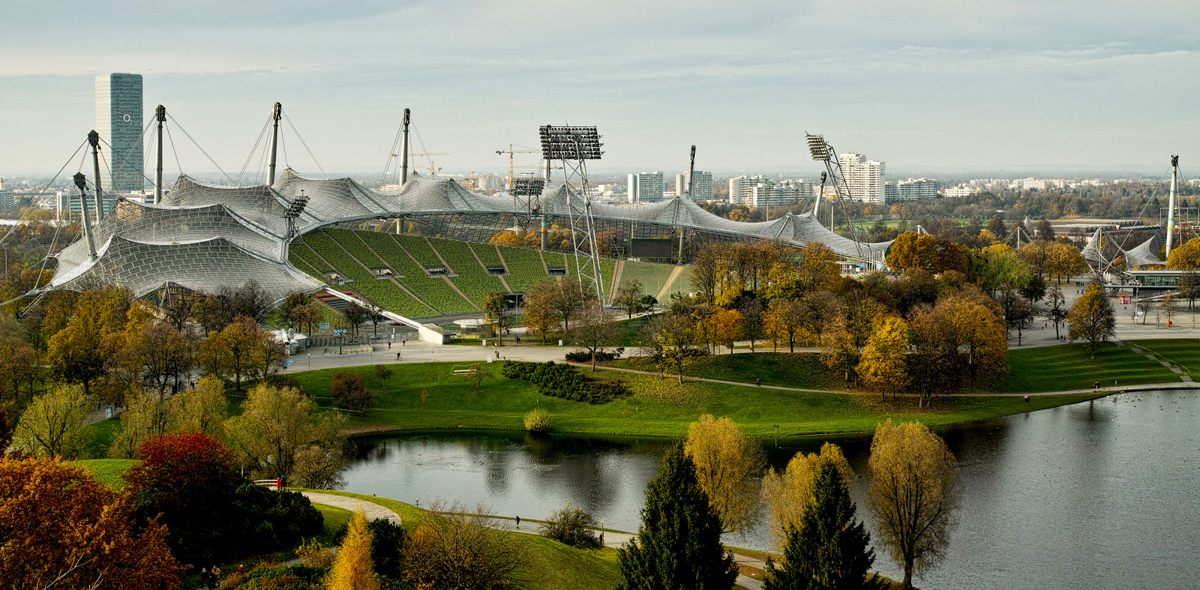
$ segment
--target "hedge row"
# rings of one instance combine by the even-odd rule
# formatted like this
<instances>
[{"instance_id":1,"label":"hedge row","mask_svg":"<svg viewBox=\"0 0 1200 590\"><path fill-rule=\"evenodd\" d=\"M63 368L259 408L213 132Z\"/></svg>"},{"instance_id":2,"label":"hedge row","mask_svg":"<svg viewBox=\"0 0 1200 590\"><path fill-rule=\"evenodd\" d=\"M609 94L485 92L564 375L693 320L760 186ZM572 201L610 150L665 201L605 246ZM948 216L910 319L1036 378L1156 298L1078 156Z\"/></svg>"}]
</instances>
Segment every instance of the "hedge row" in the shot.
<instances>
[{"instance_id":1,"label":"hedge row","mask_svg":"<svg viewBox=\"0 0 1200 590\"><path fill-rule=\"evenodd\" d=\"M542 395L595 404L606 403L615 399L631 395L629 388L621 381L598 380L585 376L573 366L551 362L540 363L516 361L504 361L501 374L512 379L521 379L535 384Z\"/></svg>"}]
</instances>

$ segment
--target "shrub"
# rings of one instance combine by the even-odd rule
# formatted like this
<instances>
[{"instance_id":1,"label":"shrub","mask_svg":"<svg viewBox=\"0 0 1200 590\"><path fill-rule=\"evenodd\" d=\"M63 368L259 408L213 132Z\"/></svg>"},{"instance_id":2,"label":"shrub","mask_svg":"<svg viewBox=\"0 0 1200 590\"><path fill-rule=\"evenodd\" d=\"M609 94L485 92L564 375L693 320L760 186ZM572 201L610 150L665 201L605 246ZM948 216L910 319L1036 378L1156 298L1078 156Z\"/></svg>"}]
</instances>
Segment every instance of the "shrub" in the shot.
<instances>
[{"instance_id":1,"label":"shrub","mask_svg":"<svg viewBox=\"0 0 1200 590\"><path fill-rule=\"evenodd\" d=\"M300 563L306 567L317 569L328 569L332 563L334 555L331 550L325 547L315 538L311 538L302 542L295 550L295 555L299 559Z\"/></svg>"},{"instance_id":2,"label":"shrub","mask_svg":"<svg viewBox=\"0 0 1200 590\"><path fill-rule=\"evenodd\" d=\"M381 380L385 380L393 374L393 371L386 365L375 365L374 370L376 377Z\"/></svg>"},{"instance_id":3,"label":"shrub","mask_svg":"<svg viewBox=\"0 0 1200 590\"><path fill-rule=\"evenodd\" d=\"M592 361L592 354L587 351L572 351L565 355L566 360L571 362L584 363ZM619 358L621 352L611 352L600 350L595 351L596 360L600 362L610 362Z\"/></svg>"},{"instance_id":4,"label":"shrub","mask_svg":"<svg viewBox=\"0 0 1200 590\"><path fill-rule=\"evenodd\" d=\"M358 411L365 410L373 405L373 399L362 376L354 373L336 373L332 379L330 389L331 395L337 407Z\"/></svg>"},{"instance_id":5,"label":"shrub","mask_svg":"<svg viewBox=\"0 0 1200 590\"><path fill-rule=\"evenodd\" d=\"M405 548L407 538L405 530L402 525L385 519L374 519L367 525L372 535L371 556L375 571L380 575L399 580L402 574L402 554Z\"/></svg>"},{"instance_id":6,"label":"shrub","mask_svg":"<svg viewBox=\"0 0 1200 590\"><path fill-rule=\"evenodd\" d=\"M466 508L456 505L448 507L435 502L415 531L409 547L404 551L404 573L406 580L419 588L455 588L465 590L489 590L514 587L512 576L521 563L519 550L506 533L492 529L492 520L479 515L489 511L486 507Z\"/></svg>"},{"instance_id":7,"label":"shrub","mask_svg":"<svg viewBox=\"0 0 1200 590\"><path fill-rule=\"evenodd\" d=\"M524 425L527 431L537 433L545 433L551 431L551 417L548 411L541 409L533 409L524 416Z\"/></svg>"},{"instance_id":8,"label":"shrub","mask_svg":"<svg viewBox=\"0 0 1200 590\"><path fill-rule=\"evenodd\" d=\"M539 531L542 535L573 547L585 549L597 549L601 547L601 542L599 538L593 531L596 524L595 518L589 513L579 508L569 505L552 515L540 526Z\"/></svg>"},{"instance_id":9,"label":"shrub","mask_svg":"<svg viewBox=\"0 0 1200 590\"><path fill-rule=\"evenodd\" d=\"M604 403L632 394L623 381L614 381L598 380L585 375L572 366L550 362L538 363L515 361L504 361L501 371L505 377L524 380L535 384L541 394L553 397L596 404Z\"/></svg>"},{"instance_id":10,"label":"shrub","mask_svg":"<svg viewBox=\"0 0 1200 590\"><path fill-rule=\"evenodd\" d=\"M228 582L224 587L235 588L239 590L323 590L323 569L313 568L302 565L292 565L262 564L250 570L241 580Z\"/></svg>"}]
</instances>

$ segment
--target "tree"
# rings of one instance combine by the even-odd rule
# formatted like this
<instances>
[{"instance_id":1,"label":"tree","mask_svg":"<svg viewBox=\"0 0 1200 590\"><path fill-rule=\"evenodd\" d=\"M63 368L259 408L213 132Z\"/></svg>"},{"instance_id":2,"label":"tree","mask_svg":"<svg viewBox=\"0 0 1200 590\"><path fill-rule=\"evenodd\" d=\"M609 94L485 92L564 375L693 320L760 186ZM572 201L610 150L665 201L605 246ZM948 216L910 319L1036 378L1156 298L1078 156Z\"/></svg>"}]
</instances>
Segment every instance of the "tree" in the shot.
<instances>
[{"instance_id":1,"label":"tree","mask_svg":"<svg viewBox=\"0 0 1200 590\"><path fill-rule=\"evenodd\" d=\"M770 304L767 311L764 315L764 323L766 334L776 342L783 341L787 343L790 353L794 353L796 343L804 324L806 310L804 304L798 299L773 299Z\"/></svg>"},{"instance_id":2,"label":"tree","mask_svg":"<svg viewBox=\"0 0 1200 590\"><path fill-rule=\"evenodd\" d=\"M785 543L789 529L803 530L803 518L806 507L813 501L817 475L825 464L833 465L838 471L847 487L852 485L856 476L838 445L826 442L822 445L819 454L797 452L782 472L771 469L763 479L762 491L771 515L770 529L779 544Z\"/></svg>"},{"instance_id":3,"label":"tree","mask_svg":"<svg viewBox=\"0 0 1200 590\"><path fill-rule=\"evenodd\" d=\"M307 303L293 307L290 313L293 320L297 325L305 328L305 334L311 338L312 334L312 325L322 316L323 306L319 301L313 300Z\"/></svg>"},{"instance_id":4,"label":"tree","mask_svg":"<svg viewBox=\"0 0 1200 590\"><path fill-rule=\"evenodd\" d=\"M943 295L934 306L921 306L910 312L908 320L911 350L909 357L910 376L925 404L936 393L953 390L966 385L977 385L985 380L998 378L1007 372L1007 342L1005 322L999 305L972 285L958 291Z\"/></svg>"},{"instance_id":5,"label":"tree","mask_svg":"<svg viewBox=\"0 0 1200 590\"><path fill-rule=\"evenodd\" d=\"M1086 340L1090 355L1093 359L1096 348L1109 337L1115 336L1115 317L1111 304L1105 295L1101 286L1096 283L1091 283L1085 289L1083 294L1075 303L1068 314L1069 327L1068 336L1070 340Z\"/></svg>"},{"instance_id":6,"label":"tree","mask_svg":"<svg viewBox=\"0 0 1200 590\"><path fill-rule=\"evenodd\" d=\"M484 321L492 330L501 344L503 340L503 335L509 324L509 318L507 314L507 308L503 294L495 292L491 292L486 295L483 305L484 317Z\"/></svg>"},{"instance_id":7,"label":"tree","mask_svg":"<svg viewBox=\"0 0 1200 590\"><path fill-rule=\"evenodd\" d=\"M574 343L586 349L591 359L593 373L596 369L598 356L604 348L614 342L614 332L612 323L603 305L594 299L589 299L583 304L575 327L572 333Z\"/></svg>"},{"instance_id":8,"label":"tree","mask_svg":"<svg viewBox=\"0 0 1200 590\"><path fill-rule=\"evenodd\" d=\"M692 283L697 288L702 302L712 304L715 299L722 272L722 262L720 258L720 249L713 247L701 247L691 262L690 272Z\"/></svg>"},{"instance_id":9,"label":"tree","mask_svg":"<svg viewBox=\"0 0 1200 590\"><path fill-rule=\"evenodd\" d=\"M359 328L362 323L369 320L370 316L370 311L357 303L352 301L345 306L342 311L343 316L349 325L353 334L357 336L359 332Z\"/></svg>"},{"instance_id":10,"label":"tree","mask_svg":"<svg viewBox=\"0 0 1200 590\"><path fill-rule=\"evenodd\" d=\"M0 579L7 588L86 588L94 590L154 590L177 587L183 570L167 548L167 528L153 520L140 527L133 526L131 497L111 491L80 468L58 460L0 458L0 527L5 539L0 545Z\"/></svg>"},{"instance_id":11,"label":"tree","mask_svg":"<svg viewBox=\"0 0 1200 590\"><path fill-rule=\"evenodd\" d=\"M326 587L330 590L378 590L379 584L375 576L371 552L373 539L373 535L368 525L364 512L360 509L354 513L350 520L346 535L342 542L330 571Z\"/></svg>"},{"instance_id":12,"label":"tree","mask_svg":"<svg viewBox=\"0 0 1200 590\"><path fill-rule=\"evenodd\" d=\"M73 460L83 451L88 438L86 430L87 418L90 406L80 386L59 385L49 392L35 397L18 420L13 439L13 446L38 457L60 457Z\"/></svg>"},{"instance_id":13,"label":"tree","mask_svg":"<svg viewBox=\"0 0 1200 590\"><path fill-rule=\"evenodd\" d=\"M248 316L241 316L216 334L212 335L200 345L200 363L207 373L225 378L233 377L236 389L240 391L243 377L254 378L259 375L267 349L274 346L269 333L260 329L255 321Z\"/></svg>"},{"instance_id":14,"label":"tree","mask_svg":"<svg viewBox=\"0 0 1200 590\"><path fill-rule=\"evenodd\" d=\"M336 406L355 411L363 411L373 405L372 396L366 385L365 379L357 373L336 373L331 380L330 393Z\"/></svg>"},{"instance_id":15,"label":"tree","mask_svg":"<svg viewBox=\"0 0 1200 590\"><path fill-rule=\"evenodd\" d=\"M557 286L554 281L544 281L533 286L525 295L523 320L531 331L540 335L543 344L545 344L547 335L560 327L559 317L554 304L558 295Z\"/></svg>"},{"instance_id":16,"label":"tree","mask_svg":"<svg viewBox=\"0 0 1200 590\"><path fill-rule=\"evenodd\" d=\"M1031 241L1020 247L1018 251L1019 256L1023 259L1038 276L1044 276L1051 267L1049 247L1051 242L1044 239L1038 239Z\"/></svg>"},{"instance_id":17,"label":"tree","mask_svg":"<svg viewBox=\"0 0 1200 590\"><path fill-rule=\"evenodd\" d=\"M886 261L889 267L905 271L922 269L930 273L935 273L939 271L939 256L937 239L929 234L920 234L913 231L900 234L888 250Z\"/></svg>"},{"instance_id":18,"label":"tree","mask_svg":"<svg viewBox=\"0 0 1200 590\"><path fill-rule=\"evenodd\" d=\"M958 467L956 459L941 439L922 424L914 422L895 425L890 420L877 427L872 443L868 465L872 476L867 502L875 514L881 541L904 570L904 587L911 590L913 576L935 565L942 556L949 541L948 534L958 499Z\"/></svg>"},{"instance_id":19,"label":"tree","mask_svg":"<svg viewBox=\"0 0 1200 590\"><path fill-rule=\"evenodd\" d=\"M844 382L850 383L852 374L859 362L860 352L853 333L849 327L850 323L846 318L839 316L834 318L823 337L821 358L822 362L830 371L842 373Z\"/></svg>"},{"instance_id":20,"label":"tree","mask_svg":"<svg viewBox=\"0 0 1200 590\"><path fill-rule=\"evenodd\" d=\"M689 316L683 313L672 312L655 317L647 326L643 335L643 348L648 356L655 362L663 373L669 370L675 371L678 383L682 384L684 368L703 352L698 348L698 341L695 324Z\"/></svg>"},{"instance_id":21,"label":"tree","mask_svg":"<svg viewBox=\"0 0 1200 590\"><path fill-rule=\"evenodd\" d=\"M194 365L196 346L191 336L182 332L166 321L149 321L138 325L128 332L126 345L144 380L156 388L160 395L166 394L167 390L178 391L181 380L191 373Z\"/></svg>"},{"instance_id":22,"label":"tree","mask_svg":"<svg viewBox=\"0 0 1200 590\"><path fill-rule=\"evenodd\" d=\"M1057 287L1053 287L1049 291L1046 298L1049 303L1049 307L1047 311L1047 317L1053 322L1055 329L1056 341L1060 336L1060 325L1067 319L1067 312L1064 308L1065 301L1065 297L1061 289Z\"/></svg>"},{"instance_id":23,"label":"tree","mask_svg":"<svg viewBox=\"0 0 1200 590\"><path fill-rule=\"evenodd\" d=\"M755 351L755 342L763 337L764 332L763 317L763 307L761 302L757 299L745 299L738 308L743 318L742 329L743 337L749 340L751 353Z\"/></svg>"},{"instance_id":24,"label":"tree","mask_svg":"<svg viewBox=\"0 0 1200 590\"><path fill-rule=\"evenodd\" d=\"M814 500L805 507L802 527L789 527L783 565L780 569L768 562L764 586L765 590L849 590L882 589L885 583L869 571L876 556L870 546L870 536L862 522L855 519L856 509L840 472L834 464L827 462L822 464L815 482Z\"/></svg>"},{"instance_id":25,"label":"tree","mask_svg":"<svg viewBox=\"0 0 1200 590\"><path fill-rule=\"evenodd\" d=\"M909 378L905 356L908 350L909 342L908 326L900 316L890 315L881 315L876 322L876 327L863 349L856 371L866 387L877 390L884 394L889 392L894 394L908 386Z\"/></svg>"},{"instance_id":26,"label":"tree","mask_svg":"<svg viewBox=\"0 0 1200 590\"><path fill-rule=\"evenodd\" d=\"M618 291L614 300L618 304L627 312L627 318L631 319L633 314L642 311L643 289L641 281L634 279L621 287Z\"/></svg>"},{"instance_id":27,"label":"tree","mask_svg":"<svg viewBox=\"0 0 1200 590\"><path fill-rule=\"evenodd\" d=\"M206 375L196 383L195 388L174 395L171 399L174 408L172 412L174 421L170 431L178 433L203 433L219 439L224 438L224 422L227 417L228 409L227 400L224 394L225 385L217 376Z\"/></svg>"},{"instance_id":28,"label":"tree","mask_svg":"<svg viewBox=\"0 0 1200 590\"><path fill-rule=\"evenodd\" d=\"M549 516L539 528L539 533L548 538L553 539L569 546L584 549L598 549L602 547L602 541L593 531L597 524L593 515L586 511L569 505Z\"/></svg>"},{"instance_id":29,"label":"tree","mask_svg":"<svg viewBox=\"0 0 1200 590\"><path fill-rule=\"evenodd\" d=\"M688 588L712 590L732 588L738 573L733 557L721 544L720 537L722 528L719 517L698 483L694 465L678 444L668 450L654 479L649 482L640 527L636 536L618 550L618 567L623 579L618 588L622 590L661 590Z\"/></svg>"},{"instance_id":30,"label":"tree","mask_svg":"<svg viewBox=\"0 0 1200 590\"><path fill-rule=\"evenodd\" d=\"M192 319L204 328L204 333L206 337L225 328L233 320L232 309L215 294L205 294L197 293L192 305Z\"/></svg>"},{"instance_id":31,"label":"tree","mask_svg":"<svg viewBox=\"0 0 1200 590\"><path fill-rule=\"evenodd\" d=\"M163 398L155 391L146 390L129 395L121 417L122 429L114 436L108 455L113 458L133 458L144 441L167 433L175 421L172 412L174 404L169 400Z\"/></svg>"},{"instance_id":32,"label":"tree","mask_svg":"<svg viewBox=\"0 0 1200 590\"><path fill-rule=\"evenodd\" d=\"M299 493L273 491L254 485L240 473L233 452L218 440L203 434L189 433L151 438L144 442L137 455L142 460L125 474L129 492L135 499L136 514L142 523L158 518L170 529L168 541L176 557L193 564L207 563L293 547L303 537L319 533L322 523L320 513Z\"/></svg>"},{"instance_id":33,"label":"tree","mask_svg":"<svg viewBox=\"0 0 1200 590\"><path fill-rule=\"evenodd\" d=\"M584 301L584 295L579 280L573 277L569 277L556 282L556 294L552 301L552 305L562 324L563 334L570 333L570 321L574 318Z\"/></svg>"},{"instance_id":34,"label":"tree","mask_svg":"<svg viewBox=\"0 0 1200 590\"><path fill-rule=\"evenodd\" d=\"M1056 240L1056 233L1051 223L1048 219L1041 219L1036 225L1036 231L1037 237L1041 240L1052 242Z\"/></svg>"},{"instance_id":35,"label":"tree","mask_svg":"<svg viewBox=\"0 0 1200 590\"><path fill-rule=\"evenodd\" d=\"M1173 325L1173 319L1175 311L1176 295L1171 293L1167 293L1160 302L1160 307L1168 322L1168 326Z\"/></svg>"},{"instance_id":36,"label":"tree","mask_svg":"<svg viewBox=\"0 0 1200 590\"><path fill-rule=\"evenodd\" d=\"M50 337L47 359L54 372L64 381L82 384L85 395L90 395L93 383L104 375L109 348L96 345L103 342L105 338L120 331L125 325L127 310L130 304L130 294L123 289L112 288L87 291L80 296L66 325Z\"/></svg>"},{"instance_id":37,"label":"tree","mask_svg":"<svg viewBox=\"0 0 1200 590\"><path fill-rule=\"evenodd\" d=\"M1180 270L1200 270L1200 238L1192 238L1186 242L1173 248L1167 260L1167 264L1168 268Z\"/></svg>"},{"instance_id":38,"label":"tree","mask_svg":"<svg viewBox=\"0 0 1200 590\"><path fill-rule=\"evenodd\" d=\"M19 337L10 335L0 337L0 400L7 398L15 401L19 399L23 390L32 393L33 387L38 374L39 360L36 349Z\"/></svg>"},{"instance_id":39,"label":"tree","mask_svg":"<svg viewBox=\"0 0 1200 590\"><path fill-rule=\"evenodd\" d=\"M507 534L492 528L494 522L482 515L490 511L485 507L466 508L456 505L448 506L435 502L424 516L404 554L404 577L417 588L448 588L468 590L488 590L511 587L513 574L521 564L521 556L517 546Z\"/></svg>"},{"instance_id":40,"label":"tree","mask_svg":"<svg viewBox=\"0 0 1200 590\"><path fill-rule=\"evenodd\" d=\"M225 423L230 443L238 457L239 463L248 467L252 476L270 478L284 476L298 485L309 487L327 487L336 481L343 461L342 447L344 442L339 432L341 416L323 414L312 400L292 387L277 387L263 383L251 389L243 406L242 414L230 417Z\"/></svg>"},{"instance_id":41,"label":"tree","mask_svg":"<svg viewBox=\"0 0 1200 590\"><path fill-rule=\"evenodd\" d=\"M1187 300L1189 311L1194 310L1194 305L1195 301L1200 295L1200 275L1194 270L1186 270L1181 275L1179 281L1179 296Z\"/></svg>"},{"instance_id":42,"label":"tree","mask_svg":"<svg viewBox=\"0 0 1200 590\"><path fill-rule=\"evenodd\" d=\"M1001 215L997 214L991 218L986 228L998 239L1003 241L1007 236L1007 227Z\"/></svg>"},{"instance_id":43,"label":"tree","mask_svg":"<svg viewBox=\"0 0 1200 590\"><path fill-rule=\"evenodd\" d=\"M1084 271L1088 268L1087 263L1078 249L1069 244L1058 242L1053 242L1046 247L1047 257L1046 265L1047 273L1058 277L1059 281Z\"/></svg>"},{"instance_id":44,"label":"tree","mask_svg":"<svg viewBox=\"0 0 1200 590\"><path fill-rule=\"evenodd\" d=\"M743 332L744 320L742 313L735 309L716 309L711 315L713 339L715 343L727 346L731 354L733 354L735 342L742 337Z\"/></svg>"},{"instance_id":45,"label":"tree","mask_svg":"<svg viewBox=\"0 0 1200 590\"><path fill-rule=\"evenodd\" d=\"M765 469L765 460L759 443L750 438L729 418L716 419L709 413L689 425L684 451L695 466L697 481L720 518L724 531L729 532L741 531L752 522L758 503L758 478Z\"/></svg>"}]
</instances>

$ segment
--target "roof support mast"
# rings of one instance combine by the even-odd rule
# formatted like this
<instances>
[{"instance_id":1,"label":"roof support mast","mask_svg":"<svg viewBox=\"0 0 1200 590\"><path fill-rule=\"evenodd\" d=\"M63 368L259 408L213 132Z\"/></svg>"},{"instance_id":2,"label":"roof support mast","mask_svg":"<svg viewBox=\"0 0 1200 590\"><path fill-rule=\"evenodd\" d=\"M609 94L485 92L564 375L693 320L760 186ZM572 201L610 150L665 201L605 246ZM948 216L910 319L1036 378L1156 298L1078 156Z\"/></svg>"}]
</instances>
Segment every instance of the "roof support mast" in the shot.
<instances>
[{"instance_id":1,"label":"roof support mast","mask_svg":"<svg viewBox=\"0 0 1200 590\"><path fill-rule=\"evenodd\" d=\"M676 228L678 236L677 264L683 265L684 230L683 226L679 222L679 208L681 204L677 202L676 211ZM686 198L691 199L695 164L696 146L692 145L690 149L689 168L686 189Z\"/></svg>"},{"instance_id":2,"label":"roof support mast","mask_svg":"<svg viewBox=\"0 0 1200 590\"><path fill-rule=\"evenodd\" d=\"M401 174L400 183L402 187L406 183L408 175L409 159L409 133L411 112L409 108L405 108L403 112L402 125L401 163Z\"/></svg>"},{"instance_id":3,"label":"roof support mast","mask_svg":"<svg viewBox=\"0 0 1200 590\"><path fill-rule=\"evenodd\" d=\"M1174 224L1175 200L1177 187L1178 167L1179 155L1172 155L1170 158L1172 170L1171 175L1169 197L1167 220L1167 226L1165 254L1168 259L1172 250L1175 229Z\"/></svg>"},{"instance_id":4,"label":"roof support mast","mask_svg":"<svg viewBox=\"0 0 1200 590\"><path fill-rule=\"evenodd\" d=\"M282 108L281 103L275 101L271 117L273 122L273 131L269 164L269 168L268 185L273 185L275 181L276 175L277 151L279 135L279 123L282 113Z\"/></svg>"},{"instance_id":5,"label":"roof support mast","mask_svg":"<svg viewBox=\"0 0 1200 590\"><path fill-rule=\"evenodd\" d=\"M157 105L156 110L157 132L157 153L155 183L155 191L153 203L157 205L161 203L162 199L163 173L163 129L166 118L166 111L164 105Z\"/></svg>"},{"instance_id":6,"label":"roof support mast","mask_svg":"<svg viewBox=\"0 0 1200 590\"><path fill-rule=\"evenodd\" d=\"M95 204L97 221L103 219L103 203L99 157L99 134L93 129L88 135L88 141L92 149L94 168L94 181L96 202ZM84 223L86 224L87 220L85 215Z\"/></svg>"},{"instance_id":7,"label":"roof support mast","mask_svg":"<svg viewBox=\"0 0 1200 590\"><path fill-rule=\"evenodd\" d=\"M88 247L88 251L90 260L96 260L96 253L93 235L90 227L88 211L88 205L86 197L86 181L85 176L81 173L74 174L74 182L80 191L80 206L82 217L82 227ZM93 130L92 134L96 134Z\"/></svg>"}]
</instances>

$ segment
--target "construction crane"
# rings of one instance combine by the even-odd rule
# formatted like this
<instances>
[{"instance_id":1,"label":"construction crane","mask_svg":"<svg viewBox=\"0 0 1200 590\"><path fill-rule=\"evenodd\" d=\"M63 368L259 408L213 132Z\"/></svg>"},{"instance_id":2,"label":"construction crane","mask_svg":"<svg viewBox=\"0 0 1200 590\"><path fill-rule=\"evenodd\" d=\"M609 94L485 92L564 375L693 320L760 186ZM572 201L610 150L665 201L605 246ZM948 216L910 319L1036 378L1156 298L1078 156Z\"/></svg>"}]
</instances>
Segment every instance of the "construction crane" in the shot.
<instances>
[{"instance_id":1,"label":"construction crane","mask_svg":"<svg viewBox=\"0 0 1200 590\"><path fill-rule=\"evenodd\" d=\"M409 157L423 156L429 158L429 168L431 176L436 176L440 169L435 163L431 156L446 156L450 155L449 153L431 152L411 152ZM390 155L392 159L397 159L401 157L401 154L392 152ZM389 164L385 169L385 177L390 166L390 161Z\"/></svg>"},{"instance_id":2,"label":"construction crane","mask_svg":"<svg viewBox=\"0 0 1200 590\"><path fill-rule=\"evenodd\" d=\"M508 148L494 151L498 155L508 154L508 172L506 184L506 190L511 193L513 188L514 168L514 154L528 154L535 153L540 154L543 150L539 149L526 148L525 146L516 146L513 144L509 144Z\"/></svg>"}]
</instances>

